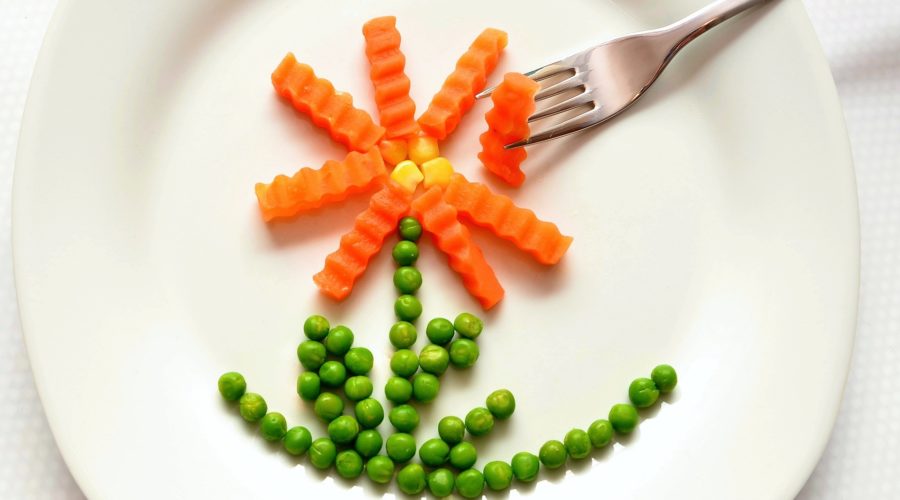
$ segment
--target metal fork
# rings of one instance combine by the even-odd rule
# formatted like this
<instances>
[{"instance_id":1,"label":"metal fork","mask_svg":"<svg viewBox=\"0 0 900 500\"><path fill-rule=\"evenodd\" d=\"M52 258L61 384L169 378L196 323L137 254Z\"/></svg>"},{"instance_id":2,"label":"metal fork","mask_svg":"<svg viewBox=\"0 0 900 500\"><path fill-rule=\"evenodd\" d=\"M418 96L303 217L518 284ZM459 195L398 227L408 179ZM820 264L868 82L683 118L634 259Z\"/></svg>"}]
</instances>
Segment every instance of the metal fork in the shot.
<instances>
[{"instance_id":1,"label":"metal fork","mask_svg":"<svg viewBox=\"0 0 900 500\"><path fill-rule=\"evenodd\" d=\"M543 88L535 96L535 101L541 101L573 89L580 89L581 93L540 110L528 118L530 122L582 107L591 106L590 110L520 141L505 145L506 150L521 147L568 135L603 123L620 114L635 102L650 87L681 48L718 24L748 9L765 3L770 0L719 0L680 21L662 28L619 37L524 74L537 82L562 75L563 80ZM478 94L478 98L489 96L496 87L491 87Z\"/></svg>"}]
</instances>

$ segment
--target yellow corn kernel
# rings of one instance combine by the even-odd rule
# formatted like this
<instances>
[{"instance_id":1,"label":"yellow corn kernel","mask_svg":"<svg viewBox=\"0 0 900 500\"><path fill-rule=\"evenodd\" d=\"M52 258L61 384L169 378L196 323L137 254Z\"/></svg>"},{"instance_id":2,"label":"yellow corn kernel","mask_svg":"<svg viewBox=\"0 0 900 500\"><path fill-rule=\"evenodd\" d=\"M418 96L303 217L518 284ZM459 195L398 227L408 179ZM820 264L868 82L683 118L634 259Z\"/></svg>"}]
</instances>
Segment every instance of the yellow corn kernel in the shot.
<instances>
[{"instance_id":1,"label":"yellow corn kernel","mask_svg":"<svg viewBox=\"0 0 900 500\"><path fill-rule=\"evenodd\" d=\"M388 165L396 165L407 158L407 142L403 140L382 140L379 145L379 149L383 159Z\"/></svg>"},{"instance_id":2,"label":"yellow corn kernel","mask_svg":"<svg viewBox=\"0 0 900 500\"><path fill-rule=\"evenodd\" d=\"M454 172L452 165L445 157L438 157L425 162L420 166L424 175L424 187L427 189L434 185L445 187L449 184L451 177Z\"/></svg>"},{"instance_id":3,"label":"yellow corn kernel","mask_svg":"<svg viewBox=\"0 0 900 500\"><path fill-rule=\"evenodd\" d=\"M408 140L408 158L419 165L427 161L435 158L439 156L439 150L437 141L435 138L427 136L416 136Z\"/></svg>"},{"instance_id":4,"label":"yellow corn kernel","mask_svg":"<svg viewBox=\"0 0 900 500\"><path fill-rule=\"evenodd\" d=\"M415 191L417 186L425 178L415 163L409 160L404 160L397 164L389 176L402 187L411 193Z\"/></svg>"}]
</instances>

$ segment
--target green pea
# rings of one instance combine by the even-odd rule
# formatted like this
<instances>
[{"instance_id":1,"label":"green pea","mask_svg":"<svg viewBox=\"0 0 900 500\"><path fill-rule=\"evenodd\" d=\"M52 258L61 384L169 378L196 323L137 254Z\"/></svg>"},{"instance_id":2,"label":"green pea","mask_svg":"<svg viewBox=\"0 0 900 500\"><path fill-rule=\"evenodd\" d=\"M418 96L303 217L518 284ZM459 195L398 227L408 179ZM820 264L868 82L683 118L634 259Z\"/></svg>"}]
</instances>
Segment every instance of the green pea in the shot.
<instances>
[{"instance_id":1,"label":"green pea","mask_svg":"<svg viewBox=\"0 0 900 500\"><path fill-rule=\"evenodd\" d=\"M287 431L287 426L285 417L280 413L274 412L266 414L260 421L260 433L265 440L270 441L279 441L284 437Z\"/></svg>"},{"instance_id":2,"label":"green pea","mask_svg":"<svg viewBox=\"0 0 900 500\"><path fill-rule=\"evenodd\" d=\"M417 341L417 332L415 326L408 322L404 321L399 321L392 326L389 333L389 338L392 345L399 349L405 349L410 347Z\"/></svg>"},{"instance_id":3,"label":"green pea","mask_svg":"<svg viewBox=\"0 0 900 500\"><path fill-rule=\"evenodd\" d=\"M327 361L319 368L319 376L322 384L332 387L339 387L346 381L346 369L343 364L337 361Z\"/></svg>"},{"instance_id":4,"label":"green pea","mask_svg":"<svg viewBox=\"0 0 900 500\"><path fill-rule=\"evenodd\" d=\"M395 270L393 277L393 282L398 291L403 294L413 294L422 286L422 276L419 270L411 266L402 266Z\"/></svg>"},{"instance_id":5,"label":"green pea","mask_svg":"<svg viewBox=\"0 0 900 500\"><path fill-rule=\"evenodd\" d=\"M379 432L373 429L368 429L360 432L357 437L354 446L355 450L362 456L366 458L372 458L380 452L383 445L383 440Z\"/></svg>"},{"instance_id":6,"label":"green pea","mask_svg":"<svg viewBox=\"0 0 900 500\"><path fill-rule=\"evenodd\" d=\"M412 396L413 389L412 384L409 380L401 377L394 376L389 378L385 386L385 395L388 400L395 403L401 404L409 401Z\"/></svg>"},{"instance_id":7,"label":"green pea","mask_svg":"<svg viewBox=\"0 0 900 500\"><path fill-rule=\"evenodd\" d=\"M456 488L458 493L465 498L478 498L482 496L484 487L484 476L480 471L473 469L469 469L461 472L456 479Z\"/></svg>"},{"instance_id":8,"label":"green pea","mask_svg":"<svg viewBox=\"0 0 900 500\"><path fill-rule=\"evenodd\" d=\"M479 356L479 349L476 343L468 339L457 339L450 343L449 355L451 363L460 368L468 368L474 365Z\"/></svg>"},{"instance_id":9,"label":"green pea","mask_svg":"<svg viewBox=\"0 0 900 500\"><path fill-rule=\"evenodd\" d=\"M465 417L465 423L466 429L472 436L479 436L487 434L493 429L494 423L493 415L491 413L487 408L478 407L471 410Z\"/></svg>"},{"instance_id":10,"label":"green pea","mask_svg":"<svg viewBox=\"0 0 900 500\"><path fill-rule=\"evenodd\" d=\"M636 409L633 405L620 403L613 406L609 412L608 418L614 430L621 434L627 434L632 432L638 424L638 414Z\"/></svg>"},{"instance_id":11,"label":"green pea","mask_svg":"<svg viewBox=\"0 0 900 500\"><path fill-rule=\"evenodd\" d=\"M391 423L399 432L408 433L412 432L418 425L420 420L418 413L413 407L407 404L403 404L392 408L389 413L389 420Z\"/></svg>"},{"instance_id":12,"label":"green pea","mask_svg":"<svg viewBox=\"0 0 900 500\"><path fill-rule=\"evenodd\" d=\"M453 325L455 330L462 336L471 339L477 338L481 333L484 327L482 320L470 313L460 313L455 319Z\"/></svg>"},{"instance_id":13,"label":"green pea","mask_svg":"<svg viewBox=\"0 0 900 500\"><path fill-rule=\"evenodd\" d=\"M405 433L394 433L388 437L385 447L388 456L397 463L404 463L410 460L416 454L416 442L412 435Z\"/></svg>"},{"instance_id":14,"label":"green pea","mask_svg":"<svg viewBox=\"0 0 900 500\"><path fill-rule=\"evenodd\" d=\"M322 392L317 398L314 404L314 411L317 416L327 422L332 421L343 413L344 405L343 400L338 396L332 393L326 392Z\"/></svg>"},{"instance_id":15,"label":"green pea","mask_svg":"<svg viewBox=\"0 0 900 500\"><path fill-rule=\"evenodd\" d=\"M549 440L539 449L539 458L542 464L548 468L555 469L565 464L567 457L567 451L564 443L557 440Z\"/></svg>"},{"instance_id":16,"label":"green pea","mask_svg":"<svg viewBox=\"0 0 900 500\"><path fill-rule=\"evenodd\" d=\"M500 389L491 393L486 399L486 405L488 409L495 418L502 420L509 418L514 413L516 405L515 399L512 393L506 389Z\"/></svg>"},{"instance_id":17,"label":"green pea","mask_svg":"<svg viewBox=\"0 0 900 500\"><path fill-rule=\"evenodd\" d=\"M446 416L439 421L438 427L438 431L440 438L450 445L454 445L460 443L463 439L465 432L465 425L463 420L454 416Z\"/></svg>"},{"instance_id":18,"label":"green pea","mask_svg":"<svg viewBox=\"0 0 900 500\"><path fill-rule=\"evenodd\" d=\"M322 437L313 441L309 449L309 459L311 464L318 469L327 469L333 464L336 458L337 451L335 443L330 438Z\"/></svg>"},{"instance_id":19,"label":"green pea","mask_svg":"<svg viewBox=\"0 0 900 500\"><path fill-rule=\"evenodd\" d=\"M669 393L677 386L677 374L675 370L671 365L663 364L654 368L651 374L651 378L661 393Z\"/></svg>"},{"instance_id":20,"label":"green pea","mask_svg":"<svg viewBox=\"0 0 900 500\"><path fill-rule=\"evenodd\" d=\"M427 477L427 483L430 493L436 497L441 498L449 496L453 491L455 483L455 480L453 472L445 468L440 468L431 472Z\"/></svg>"},{"instance_id":21,"label":"green pea","mask_svg":"<svg viewBox=\"0 0 900 500\"><path fill-rule=\"evenodd\" d=\"M398 235L404 240L415 242L421 237L422 231L422 226L416 218L412 217L403 217L398 224Z\"/></svg>"},{"instance_id":22,"label":"green pea","mask_svg":"<svg viewBox=\"0 0 900 500\"><path fill-rule=\"evenodd\" d=\"M429 344L422 349L419 354L419 363L422 370L428 373L438 376L442 375L446 370L449 364L449 354L447 350L439 345Z\"/></svg>"},{"instance_id":23,"label":"green pea","mask_svg":"<svg viewBox=\"0 0 900 500\"><path fill-rule=\"evenodd\" d=\"M513 472L511 466L505 462L501 461L492 461L485 465L483 473L485 483L491 490L498 491L504 490L510 486L513 478Z\"/></svg>"},{"instance_id":24,"label":"green pea","mask_svg":"<svg viewBox=\"0 0 900 500\"><path fill-rule=\"evenodd\" d=\"M384 418L384 411L383 407L379 401L371 398L367 398L357 403L354 410L357 420L363 428L369 429L374 428L381 424Z\"/></svg>"},{"instance_id":25,"label":"green pea","mask_svg":"<svg viewBox=\"0 0 900 500\"><path fill-rule=\"evenodd\" d=\"M374 357L372 353L369 349L362 347L354 347L349 349L344 357L344 364L349 372L355 375L365 375L369 373L373 367L374 363Z\"/></svg>"},{"instance_id":26,"label":"green pea","mask_svg":"<svg viewBox=\"0 0 900 500\"><path fill-rule=\"evenodd\" d=\"M578 429L571 429L565 436L563 441L568 455L575 459L582 459L587 457L591 452L592 445L589 436L584 430Z\"/></svg>"},{"instance_id":27,"label":"green pea","mask_svg":"<svg viewBox=\"0 0 900 500\"><path fill-rule=\"evenodd\" d=\"M346 354L352 346L354 339L354 334L347 326L336 326L330 330L323 342L327 352L337 356L342 356Z\"/></svg>"},{"instance_id":28,"label":"green pea","mask_svg":"<svg viewBox=\"0 0 900 500\"><path fill-rule=\"evenodd\" d=\"M598 448L604 447L611 442L613 434L613 428L610 422L604 419L598 419L589 426L587 432L590 440L593 447Z\"/></svg>"},{"instance_id":29,"label":"green pea","mask_svg":"<svg viewBox=\"0 0 900 500\"><path fill-rule=\"evenodd\" d=\"M511 464L511 468L516 479L522 482L532 482L537 478L540 467L539 457L529 452L519 452L512 457Z\"/></svg>"},{"instance_id":30,"label":"green pea","mask_svg":"<svg viewBox=\"0 0 900 500\"><path fill-rule=\"evenodd\" d=\"M657 400L659 396L659 391L653 381L648 378L637 378L630 384L628 392L630 401L638 408L645 408L653 405Z\"/></svg>"},{"instance_id":31,"label":"green pea","mask_svg":"<svg viewBox=\"0 0 900 500\"><path fill-rule=\"evenodd\" d=\"M361 456L354 450L344 450L337 454L335 462L335 466L338 473L341 477L348 479L353 479L359 477L363 471L363 461Z\"/></svg>"},{"instance_id":32,"label":"green pea","mask_svg":"<svg viewBox=\"0 0 900 500\"><path fill-rule=\"evenodd\" d=\"M346 444L352 442L358 434L360 429L359 424L355 418L351 416L343 415L336 418L329 423L327 429L328 434L332 441L338 444Z\"/></svg>"},{"instance_id":33,"label":"green pea","mask_svg":"<svg viewBox=\"0 0 900 500\"><path fill-rule=\"evenodd\" d=\"M311 432L305 427L299 425L288 430L283 439L283 445L285 449L289 454L297 456L304 454L310 448L312 441Z\"/></svg>"},{"instance_id":34,"label":"green pea","mask_svg":"<svg viewBox=\"0 0 900 500\"><path fill-rule=\"evenodd\" d=\"M324 345L317 341L307 340L300 343L297 349L297 355L300 362L303 367L308 370L317 371L326 360L326 350Z\"/></svg>"},{"instance_id":35,"label":"green pea","mask_svg":"<svg viewBox=\"0 0 900 500\"><path fill-rule=\"evenodd\" d=\"M395 466L392 460L388 456L379 455L369 459L366 465L366 472L369 478L374 482L380 484L387 484L393 478Z\"/></svg>"},{"instance_id":36,"label":"green pea","mask_svg":"<svg viewBox=\"0 0 900 500\"><path fill-rule=\"evenodd\" d=\"M418 373L413 378L412 384L413 388L413 396L417 401L424 402L429 402L434 400L438 395L440 388L440 382L437 377L429 373Z\"/></svg>"},{"instance_id":37,"label":"green pea","mask_svg":"<svg viewBox=\"0 0 900 500\"><path fill-rule=\"evenodd\" d=\"M417 244L411 241L404 240L399 242L393 247L392 254L393 259L398 265L405 266L411 266L416 262L419 256L419 250Z\"/></svg>"},{"instance_id":38,"label":"green pea","mask_svg":"<svg viewBox=\"0 0 900 500\"><path fill-rule=\"evenodd\" d=\"M451 447L449 458L451 465L461 470L470 468L477 462L477 451L475 447L471 442L463 441Z\"/></svg>"},{"instance_id":39,"label":"green pea","mask_svg":"<svg viewBox=\"0 0 900 500\"><path fill-rule=\"evenodd\" d=\"M306 337L312 340L320 341L326 337L330 329L330 325L327 319L320 315L312 315L306 319L303 325L303 330Z\"/></svg>"},{"instance_id":40,"label":"green pea","mask_svg":"<svg viewBox=\"0 0 900 500\"><path fill-rule=\"evenodd\" d=\"M249 422L255 422L261 419L266 413L268 408L266 402L261 395L254 393L245 393L239 400L239 411L242 418Z\"/></svg>"},{"instance_id":41,"label":"green pea","mask_svg":"<svg viewBox=\"0 0 900 500\"><path fill-rule=\"evenodd\" d=\"M417 298L411 295L406 294L398 297L395 302L394 307L395 313L400 320L411 322L414 321L422 315L422 304Z\"/></svg>"},{"instance_id":42,"label":"green pea","mask_svg":"<svg viewBox=\"0 0 900 500\"><path fill-rule=\"evenodd\" d=\"M313 372L306 371L299 375L297 381L297 394L303 399L309 401L315 400L321 392L321 381L319 375Z\"/></svg>"},{"instance_id":43,"label":"green pea","mask_svg":"<svg viewBox=\"0 0 900 500\"><path fill-rule=\"evenodd\" d=\"M412 463L404 467L398 472L397 481L399 488L403 493L410 495L416 495L422 492L426 486L426 473L420 464Z\"/></svg>"},{"instance_id":44,"label":"green pea","mask_svg":"<svg viewBox=\"0 0 900 500\"><path fill-rule=\"evenodd\" d=\"M355 376L347 379L344 385L344 390L346 397L352 401L359 401L368 398L372 395L374 388L372 383L368 376Z\"/></svg>"},{"instance_id":45,"label":"green pea","mask_svg":"<svg viewBox=\"0 0 900 500\"><path fill-rule=\"evenodd\" d=\"M410 377L419 369L419 359L413 351L406 349L399 349L392 356L390 363L391 370L399 377Z\"/></svg>"},{"instance_id":46,"label":"green pea","mask_svg":"<svg viewBox=\"0 0 900 500\"><path fill-rule=\"evenodd\" d=\"M419 450L419 456L422 462L429 466L436 467L444 464L447 460L449 458L450 448L448 444L442 440L437 438L432 438L423 443Z\"/></svg>"},{"instance_id":47,"label":"green pea","mask_svg":"<svg viewBox=\"0 0 900 500\"><path fill-rule=\"evenodd\" d=\"M426 335L433 344L443 346L450 342L454 334L454 329L453 324L447 319L439 317L430 320L426 327Z\"/></svg>"},{"instance_id":48,"label":"green pea","mask_svg":"<svg viewBox=\"0 0 900 500\"><path fill-rule=\"evenodd\" d=\"M218 378L218 389L223 398L228 401L235 401L240 399L244 394L246 390L246 382L244 378L240 373L234 372L227 372Z\"/></svg>"}]
</instances>

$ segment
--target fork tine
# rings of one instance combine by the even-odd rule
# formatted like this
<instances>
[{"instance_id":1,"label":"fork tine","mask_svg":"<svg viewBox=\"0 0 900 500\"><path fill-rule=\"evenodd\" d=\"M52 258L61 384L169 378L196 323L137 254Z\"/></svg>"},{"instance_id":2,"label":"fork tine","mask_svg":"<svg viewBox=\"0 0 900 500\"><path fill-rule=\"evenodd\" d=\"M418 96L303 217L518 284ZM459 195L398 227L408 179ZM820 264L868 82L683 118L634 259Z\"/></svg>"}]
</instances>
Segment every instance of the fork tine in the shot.
<instances>
[{"instance_id":1,"label":"fork tine","mask_svg":"<svg viewBox=\"0 0 900 500\"><path fill-rule=\"evenodd\" d=\"M544 118L573 109L577 107L592 103L594 100L594 90L584 92L573 97L548 107L532 115L528 119L528 123Z\"/></svg>"},{"instance_id":2,"label":"fork tine","mask_svg":"<svg viewBox=\"0 0 900 500\"><path fill-rule=\"evenodd\" d=\"M524 75L536 81L540 81L568 71L575 71L575 68L572 67L565 64L561 61L557 61L557 62L549 64L531 71L524 73Z\"/></svg>"},{"instance_id":3,"label":"fork tine","mask_svg":"<svg viewBox=\"0 0 900 500\"><path fill-rule=\"evenodd\" d=\"M541 90L534 97L535 101L539 101L559 94L568 90L584 86L585 83L589 74L589 71L581 71L574 74L574 75L562 81Z\"/></svg>"},{"instance_id":4,"label":"fork tine","mask_svg":"<svg viewBox=\"0 0 900 500\"><path fill-rule=\"evenodd\" d=\"M609 119L612 115L605 112L602 107L595 107L595 108L563 122L549 129L533 135L526 139L505 145L503 148L508 150L530 145L577 132L601 123Z\"/></svg>"},{"instance_id":5,"label":"fork tine","mask_svg":"<svg viewBox=\"0 0 900 500\"><path fill-rule=\"evenodd\" d=\"M536 81L540 81L568 71L574 71L574 68L563 63L563 61L557 61L524 73L524 75ZM484 90L476 95L476 99L480 99L491 95L497 86L496 85Z\"/></svg>"}]
</instances>

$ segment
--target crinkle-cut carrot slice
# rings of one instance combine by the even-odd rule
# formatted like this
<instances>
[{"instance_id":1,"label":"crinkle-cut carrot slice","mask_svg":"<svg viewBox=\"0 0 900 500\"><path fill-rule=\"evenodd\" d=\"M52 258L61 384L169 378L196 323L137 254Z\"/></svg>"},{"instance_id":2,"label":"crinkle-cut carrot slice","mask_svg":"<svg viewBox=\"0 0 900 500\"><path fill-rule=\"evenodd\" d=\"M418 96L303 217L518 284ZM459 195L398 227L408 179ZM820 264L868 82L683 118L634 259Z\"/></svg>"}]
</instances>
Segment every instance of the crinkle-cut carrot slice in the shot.
<instances>
[{"instance_id":1,"label":"crinkle-cut carrot slice","mask_svg":"<svg viewBox=\"0 0 900 500\"><path fill-rule=\"evenodd\" d=\"M419 131L419 127L415 120L415 102L409 97L410 81L404 72L405 64L405 55L400 51L401 36L396 27L396 18L391 15L372 19L364 24L363 33L366 44L366 54L370 64L370 77L374 88L376 104L379 112L380 124L387 129L385 137L389 139L410 137Z\"/></svg>"},{"instance_id":2,"label":"crinkle-cut carrot slice","mask_svg":"<svg viewBox=\"0 0 900 500\"><path fill-rule=\"evenodd\" d=\"M468 181L461 174L454 174L443 195L445 201L456 208L458 212L476 224L488 228L496 235L513 243L519 248L533 256L540 263L550 265L558 263L569 247L573 239L562 234L554 223L540 220L533 211L516 206L508 197L494 193L485 185Z\"/></svg>"},{"instance_id":3,"label":"crinkle-cut carrot slice","mask_svg":"<svg viewBox=\"0 0 900 500\"><path fill-rule=\"evenodd\" d=\"M381 248L386 237L394 231L400 218L408 213L412 195L395 183L389 181L387 185L373 195L368 208L357 216L352 230L341 237L339 249L326 257L324 268L312 278L322 293L338 301L343 300L351 293L354 283L364 272L370 260Z\"/></svg>"},{"instance_id":4,"label":"crinkle-cut carrot slice","mask_svg":"<svg viewBox=\"0 0 900 500\"><path fill-rule=\"evenodd\" d=\"M413 211L420 219L423 228L433 236L436 244L448 257L450 267L460 275L464 285L471 295L477 299L484 309L489 309L498 303L504 296L504 291L492 269L485 259L483 253L473 240L468 229L459 222L456 209L443 200L442 191L438 186L434 186L419 196L412 204Z\"/></svg>"},{"instance_id":5,"label":"crinkle-cut carrot slice","mask_svg":"<svg viewBox=\"0 0 900 500\"><path fill-rule=\"evenodd\" d=\"M368 113L353 106L352 99L348 94L336 92L332 84L327 80L317 77L310 66L298 62L292 53L288 53L272 74L272 82L278 94L289 101L299 111L308 114L316 125L327 130L333 139L345 145L350 149L361 152L367 151L381 139L385 132L384 128L374 123Z\"/></svg>"},{"instance_id":6,"label":"crinkle-cut carrot slice","mask_svg":"<svg viewBox=\"0 0 900 500\"><path fill-rule=\"evenodd\" d=\"M528 118L535 110L534 97L540 87L538 83L519 73L507 73L502 82L491 95L493 108L486 113L485 118L489 129L479 137L483 149L478 155L484 166L491 172L513 186L519 186L525 181L525 176L520 167L527 155L524 148L505 150L504 145L527 138L529 134Z\"/></svg>"},{"instance_id":7,"label":"crinkle-cut carrot slice","mask_svg":"<svg viewBox=\"0 0 900 500\"><path fill-rule=\"evenodd\" d=\"M443 140L455 129L462 117L474 104L476 94L485 88L488 74L495 68L500 55L507 44L507 34L500 30L489 28L481 33L457 62L455 69L447 78L439 91L433 98L429 106L419 119L418 122L423 131L436 138Z\"/></svg>"},{"instance_id":8,"label":"crinkle-cut carrot slice","mask_svg":"<svg viewBox=\"0 0 900 500\"><path fill-rule=\"evenodd\" d=\"M282 217L289 217L327 204L344 200L347 196L373 188L386 176L387 172L379 151L375 147L366 153L350 152L341 162L328 160L320 169L302 168L292 176L279 175L270 183L257 183L255 189L259 206L266 221Z\"/></svg>"},{"instance_id":9,"label":"crinkle-cut carrot slice","mask_svg":"<svg viewBox=\"0 0 900 500\"><path fill-rule=\"evenodd\" d=\"M477 156L486 169L513 187L518 187L524 182L525 176L520 167L521 163L526 159L527 153L524 148L505 150L504 145L514 141L504 139L499 135L488 131L479 136L482 149Z\"/></svg>"}]
</instances>

